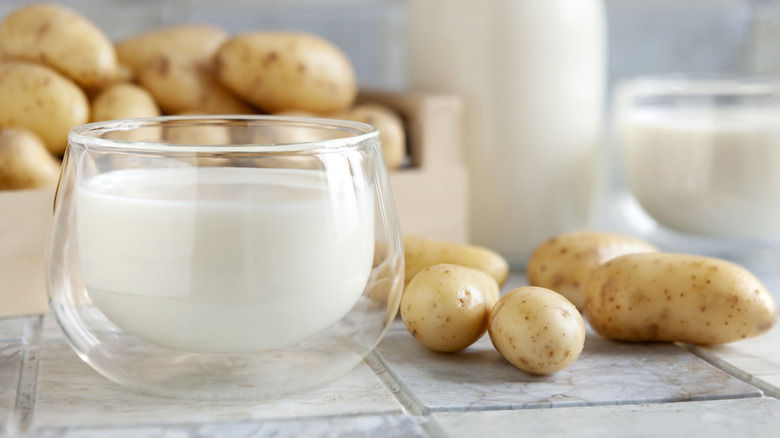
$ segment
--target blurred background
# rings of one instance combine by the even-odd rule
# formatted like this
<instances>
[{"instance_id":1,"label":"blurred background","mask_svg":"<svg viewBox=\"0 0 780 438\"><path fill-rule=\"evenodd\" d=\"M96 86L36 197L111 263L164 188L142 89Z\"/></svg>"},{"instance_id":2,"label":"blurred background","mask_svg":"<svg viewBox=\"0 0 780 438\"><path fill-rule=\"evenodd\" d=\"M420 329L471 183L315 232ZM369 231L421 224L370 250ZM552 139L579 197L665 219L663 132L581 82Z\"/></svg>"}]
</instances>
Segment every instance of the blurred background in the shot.
<instances>
[{"instance_id":1,"label":"blurred background","mask_svg":"<svg viewBox=\"0 0 780 438\"><path fill-rule=\"evenodd\" d=\"M355 64L362 87L402 90L408 84L406 52L411 42L406 37L408 0L60 0L96 22L111 38L116 39L166 24L190 21L205 21L218 24L233 32L262 29L287 29L306 30L322 35L340 46ZM665 73L672 71L687 73L743 73L780 74L780 54L776 43L780 37L780 0L605 0L608 32L608 83L613 84L622 78L640 74ZM3 0L0 4L0 17L31 1L27 0ZM463 23L464 32L468 32L468 23Z\"/></svg>"},{"instance_id":2,"label":"blurred background","mask_svg":"<svg viewBox=\"0 0 780 438\"><path fill-rule=\"evenodd\" d=\"M427 119L416 124L425 125L436 135L419 135L437 139L439 145L407 143L409 151L426 149L438 157L446 156L468 170L468 175L449 168L446 175L427 168L424 183L410 180L402 184L400 171L392 182L404 225L422 221L436 232L446 220L467 231L453 237L493 248L506 256L514 266L522 266L533 248L556 233L587 227L611 228L608 191L610 166L608 129L612 96L618 85L635 76L679 74L695 76L780 77L780 0L493 0L481 2L459 0L59 0L91 20L114 41L162 26L188 22L203 22L217 25L234 34L262 30L301 30L320 35L341 48L352 62L362 90L405 94L409 89L455 94L463 98L463 110L441 127ZM2 0L0 17L32 1L28 0ZM404 114L410 134L418 109L412 115ZM449 203L457 206L445 211L439 205ZM441 193L433 193L437 183Z\"/></svg>"}]
</instances>

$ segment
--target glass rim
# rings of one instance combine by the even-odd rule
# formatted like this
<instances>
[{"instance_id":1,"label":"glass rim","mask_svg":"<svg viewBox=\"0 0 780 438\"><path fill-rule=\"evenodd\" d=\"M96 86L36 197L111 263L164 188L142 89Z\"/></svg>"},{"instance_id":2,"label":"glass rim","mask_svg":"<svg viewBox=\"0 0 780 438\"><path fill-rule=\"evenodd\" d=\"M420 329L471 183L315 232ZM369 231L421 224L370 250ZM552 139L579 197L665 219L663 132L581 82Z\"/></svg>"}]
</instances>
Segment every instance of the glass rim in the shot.
<instances>
[{"instance_id":1,"label":"glass rim","mask_svg":"<svg viewBox=\"0 0 780 438\"><path fill-rule=\"evenodd\" d=\"M378 128L365 123L332 118L316 117L264 115L234 115L205 114L201 115L169 115L149 117L128 118L88 123L72 128L68 135L68 144L78 144L90 148L100 148L108 150L120 150L124 152L184 152L203 153L226 152L309 152L326 149L339 149L353 147L379 136ZM345 136L311 141L276 143L182 144L158 141L124 140L99 137L96 135L114 132L126 132L143 128L151 128L171 122L184 122L182 121L201 122L205 125L232 122L278 122L292 125L296 124L330 128L345 131Z\"/></svg>"},{"instance_id":2,"label":"glass rim","mask_svg":"<svg viewBox=\"0 0 780 438\"><path fill-rule=\"evenodd\" d=\"M639 97L654 96L687 96L730 95L737 95L752 96L759 95L780 94L780 82L777 78L765 76L713 75L701 75L669 74L667 75L645 75L629 78L622 81L617 85L617 94Z\"/></svg>"}]
</instances>

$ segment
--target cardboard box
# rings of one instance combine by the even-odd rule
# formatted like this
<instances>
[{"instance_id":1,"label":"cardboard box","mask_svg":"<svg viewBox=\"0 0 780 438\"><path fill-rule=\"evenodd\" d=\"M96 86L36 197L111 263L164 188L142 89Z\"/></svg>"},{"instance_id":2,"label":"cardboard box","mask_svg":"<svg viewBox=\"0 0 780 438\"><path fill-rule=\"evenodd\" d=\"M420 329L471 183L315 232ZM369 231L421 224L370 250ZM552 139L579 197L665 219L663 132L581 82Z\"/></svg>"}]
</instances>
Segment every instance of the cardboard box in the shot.
<instances>
[{"instance_id":1,"label":"cardboard box","mask_svg":"<svg viewBox=\"0 0 780 438\"><path fill-rule=\"evenodd\" d=\"M28 190L0 191L0 317L41 314L48 312L48 295L45 272L45 246L52 220L54 191L54 187L42 189Z\"/></svg>"},{"instance_id":2,"label":"cardboard box","mask_svg":"<svg viewBox=\"0 0 780 438\"><path fill-rule=\"evenodd\" d=\"M419 235L436 239L465 243L469 242L469 211L468 198L469 182L468 173L462 160L461 131L462 100L457 96L431 93L398 93L362 91L358 101L383 103L398 111L404 119L406 126L409 166L401 169L390 171L390 179L403 235Z\"/></svg>"}]
</instances>

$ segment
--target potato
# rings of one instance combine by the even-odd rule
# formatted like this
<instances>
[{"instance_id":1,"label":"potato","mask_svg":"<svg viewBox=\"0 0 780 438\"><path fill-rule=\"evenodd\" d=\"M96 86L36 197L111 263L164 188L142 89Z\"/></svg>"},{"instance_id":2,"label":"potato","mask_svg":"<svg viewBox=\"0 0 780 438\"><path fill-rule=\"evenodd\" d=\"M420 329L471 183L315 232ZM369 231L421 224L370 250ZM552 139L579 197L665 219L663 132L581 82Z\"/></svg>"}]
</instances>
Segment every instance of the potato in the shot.
<instances>
[{"instance_id":1,"label":"potato","mask_svg":"<svg viewBox=\"0 0 780 438\"><path fill-rule=\"evenodd\" d=\"M217 76L223 84L247 101L269 113L295 109L320 113L341 112L352 106L357 95L357 81L353 67L343 52L330 42L317 36L298 32L252 32L235 36L229 39L220 47L215 56L215 68Z\"/></svg>"},{"instance_id":2,"label":"potato","mask_svg":"<svg viewBox=\"0 0 780 438\"><path fill-rule=\"evenodd\" d=\"M330 117L365 123L374 126L379 132L383 154L387 167L391 170L400 168L406 156L406 139L403 121L400 115L392 109L384 105L373 103L366 103L357 105L348 111L341 113L328 116Z\"/></svg>"},{"instance_id":3,"label":"potato","mask_svg":"<svg viewBox=\"0 0 780 438\"><path fill-rule=\"evenodd\" d=\"M489 320L488 330L491 341L500 354L515 367L530 373L543 375L553 373L569 366L578 358L583 349L586 334L583 318L574 306L559 294L549 289L531 286L525 286L513 290L504 295L492 309Z\"/></svg>"},{"instance_id":4,"label":"potato","mask_svg":"<svg viewBox=\"0 0 780 438\"><path fill-rule=\"evenodd\" d=\"M211 124L199 122L195 125L185 119L175 123L171 122L166 125L164 136L166 141L173 144L192 145L231 145L231 140L230 131L228 127L218 123ZM208 116L196 119L200 121L208 121ZM185 112L180 115L194 115L190 112Z\"/></svg>"},{"instance_id":5,"label":"potato","mask_svg":"<svg viewBox=\"0 0 780 438\"><path fill-rule=\"evenodd\" d=\"M425 268L436 264L447 263L469 267L481 270L492 276L500 286L504 284L509 274L508 262L499 254L489 249L478 246L440 241L414 236L404 236L403 241L405 260L405 284L409 283L416 274Z\"/></svg>"},{"instance_id":6,"label":"potato","mask_svg":"<svg viewBox=\"0 0 780 438\"><path fill-rule=\"evenodd\" d=\"M526 275L530 285L551 289L561 294L581 310L584 303L584 291L587 280L594 269L605 262L620 255L639 252L655 252L659 249L651 244L639 239L612 233L593 231L575 231L556 236L539 245L532 254L527 264Z\"/></svg>"},{"instance_id":7,"label":"potato","mask_svg":"<svg viewBox=\"0 0 780 438\"><path fill-rule=\"evenodd\" d=\"M47 67L32 63L16 61L0 63L0 127L24 127L36 133L43 141L49 151L55 155L62 155L67 144L68 133L73 127L86 123L89 117L89 104L83 90L74 83Z\"/></svg>"},{"instance_id":8,"label":"potato","mask_svg":"<svg viewBox=\"0 0 780 438\"><path fill-rule=\"evenodd\" d=\"M49 3L39 3L22 7L9 14L0 25L0 49L6 57L43 63L56 70L86 89L98 89L113 81L118 71L118 63L113 44L99 28L77 12L60 5Z\"/></svg>"},{"instance_id":9,"label":"potato","mask_svg":"<svg viewBox=\"0 0 780 438\"><path fill-rule=\"evenodd\" d=\"M115 47L119 61L129 67L135 72L139 72L145 65L162 56L171 55L181 56L193 61L197 64L210 65L214 54L220 45L228 38L228 34L225 30L210 24L193 23L191 24L173 25L147 31L124 39L116 43Z\"/></svg>"},{"instance_id":10,"label":"potato","mask_svg":"<svg viewBox=\"0 0 780 438\"><path fill-rule=\"evenodd\" d=\"M31 189L56 185L60 172L60 161L52 156L41 140L32 132L22 128L2 128L0 132L0 190Z\"/></svg>"},{"instance_id":11,"label":"potato","mask_svg":"<svg viewBox=\"0 0 780 438\"><path fill-rule=\"evenodd\" d=\"M128 118L145 117L154 117L160 115L160 110L150 93L141 87L130 83L118 83L108 87L95 97L92 104L91 118L93 122Z\"/></svg>"},{"instance_id":12,"label":"potato","mask_svg":"<svg viewBox=\"0 0 780 438\"><path fill-rule=\"evenodd\" d=\"M442 352L456 352L466 348L481 338L487 330L487 321L490 310L499 297L499 287L494 279L482 271L462 266L450 264L439 264L423 269L417 274L403 291L400 310L402 319L407 329L418 342L430 349Z\"/></svg>"},{"instance_id":13,"label":"potato","mask_svg":"<svg viewBox=\"0 0 780 438\"><path fill-rule=\"evenodd\" d=\"M244 103L218 82L208 70L187 57L173 54L159 57L145 65L138 73L138 82L150 92L165 113L174 114L189 111L197 111L213 114L251 114L257 111Z\"/></svg>"},{"instance_id":14,"label":"potato","mask_svg":"<svg viewBox=\"0 0 780 438\"><path fill-rule=\"evenodd\" d=\"M777 318L777 306L771 295L755 276L740 266L722 259L693 255L670 253L638 253L618 257L595 269L586 287L584 313L595 331L607 338L626 341L662 341L701 344L721 344L755 336L770 329Z\"/></svg>"}]
</instances>

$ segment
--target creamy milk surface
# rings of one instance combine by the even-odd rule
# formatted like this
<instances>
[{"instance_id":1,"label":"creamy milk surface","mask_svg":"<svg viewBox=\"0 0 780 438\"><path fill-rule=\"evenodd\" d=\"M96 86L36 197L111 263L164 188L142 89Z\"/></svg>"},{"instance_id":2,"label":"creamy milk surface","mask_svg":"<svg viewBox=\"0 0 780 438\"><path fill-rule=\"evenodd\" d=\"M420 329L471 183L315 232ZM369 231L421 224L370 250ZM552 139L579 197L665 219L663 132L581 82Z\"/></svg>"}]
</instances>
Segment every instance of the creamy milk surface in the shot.
<instances>
[{"instance_id":1,"label":"creamy milk surface","mask_svg":"<svg viewBox=\"0 0 780 438\"><path fill-rule=\"evenodd\" d=\"M622 132L625 173L629 188L643 209L661 224L673 230L702 235L732 238L756 238L780 236L780 132L780 109L757 110L691 109L667 112L651 110L638 111L627 119Z\"/></svg>"},{"instance_id":2,"label":"creamy milk surface","mask_svg":"<svg viewBox=\"0 0 780 438\"><path fill-rule=\"evenodd\" d=\"M207 352L250 352L292 344L319 332L342 318L356 303L363 291L372 266L374 234L373 190L352 184L352 179L327 181L318 171L284 169L205 168L123 170L107 173L79 183L76 194L79 258L86 287L95 304L109 320L127 332L166 347Z\"/></svg>"}]
</instances>

